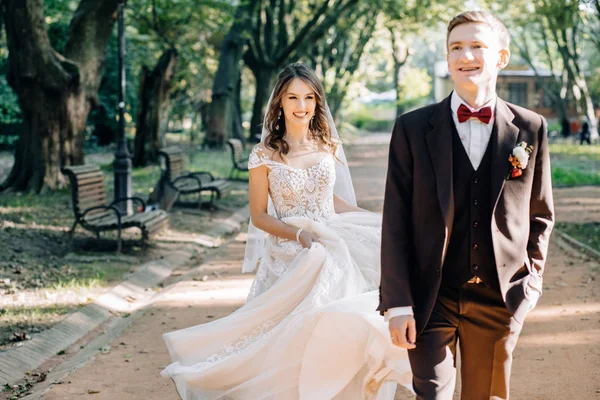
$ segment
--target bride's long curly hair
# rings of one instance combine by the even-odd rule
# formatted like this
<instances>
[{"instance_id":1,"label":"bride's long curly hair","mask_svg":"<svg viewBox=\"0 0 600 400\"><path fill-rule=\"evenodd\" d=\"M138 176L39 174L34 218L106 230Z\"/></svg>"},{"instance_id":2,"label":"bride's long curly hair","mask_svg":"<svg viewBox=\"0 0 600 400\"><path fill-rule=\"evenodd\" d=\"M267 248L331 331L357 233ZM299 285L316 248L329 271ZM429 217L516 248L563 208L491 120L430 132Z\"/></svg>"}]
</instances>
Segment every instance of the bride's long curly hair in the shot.
<instances>
[{"instance_id":1,"label":"bride's long curly hair","mask_svg":"<svg viewBox=\"0 0 600 400\"><path fill-rule=\"evenodd\" d=\"M264 142L266 147L278 152L280 157L286 155L289 151L289 144L283 139L286 132L285 118L281 109L281 101L293 79L298 78L312 88L315 94L316 102L315 113L309 124L309 131L312 137L318 144L335 155L339 141L332 138L331 131L327 118L325 95L323 87L320 81L312 69L301 63L294 63L285 67L280 73L273 92L273 96L269 107L266 111L265 123L265 127L267 134Z\"/></svg>"}]
</instances>

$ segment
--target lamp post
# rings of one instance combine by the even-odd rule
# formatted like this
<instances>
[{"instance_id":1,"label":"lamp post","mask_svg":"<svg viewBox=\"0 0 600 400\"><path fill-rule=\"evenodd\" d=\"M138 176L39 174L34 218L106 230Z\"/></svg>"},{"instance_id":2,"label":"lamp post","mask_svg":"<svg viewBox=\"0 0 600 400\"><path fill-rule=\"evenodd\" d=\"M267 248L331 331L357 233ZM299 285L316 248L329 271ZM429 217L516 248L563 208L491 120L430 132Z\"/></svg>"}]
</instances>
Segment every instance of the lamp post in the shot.
<instances>
[{"instance_id":1,"label":"lamp post","mask_svg":"<svg viewBox=\"0 0 600 400\"><path fill-rule=\"evenodd\" d=\"M132 165L125 134L125 122L124 118L125 112L125 98L126 82L124 62L125 48L124 25L124 16L123 16L126 0L119 0L118 9L118 67L119 71L118 76L119 83L118 100L118 111L119 117L114 166L114 200L131 197L131 177ZM128 215L132 214L132 202L129 200L115 204L120 210Z\"/></svg>"}]
</instances>

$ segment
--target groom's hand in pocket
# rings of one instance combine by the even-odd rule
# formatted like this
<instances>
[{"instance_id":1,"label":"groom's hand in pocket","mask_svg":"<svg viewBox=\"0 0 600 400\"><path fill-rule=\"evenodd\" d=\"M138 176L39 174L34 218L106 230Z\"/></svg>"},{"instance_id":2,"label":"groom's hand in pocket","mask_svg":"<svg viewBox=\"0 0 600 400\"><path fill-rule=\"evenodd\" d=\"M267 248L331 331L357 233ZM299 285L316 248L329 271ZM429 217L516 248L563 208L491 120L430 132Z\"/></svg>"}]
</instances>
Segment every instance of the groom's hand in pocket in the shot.
<instances>
[{"instance_id":1,"label":"groom's hand in pocket","mask_svg":"<svg viewBox=\"0 0 600 400\"><path fill-rule=\"evenodd\" d=\"M408 349L414 349L416 346L416 323L414 317L411 315L401 315L391 318L389 321L389 329L392 342L394 345Z\"/></svg>"}]
</instances>

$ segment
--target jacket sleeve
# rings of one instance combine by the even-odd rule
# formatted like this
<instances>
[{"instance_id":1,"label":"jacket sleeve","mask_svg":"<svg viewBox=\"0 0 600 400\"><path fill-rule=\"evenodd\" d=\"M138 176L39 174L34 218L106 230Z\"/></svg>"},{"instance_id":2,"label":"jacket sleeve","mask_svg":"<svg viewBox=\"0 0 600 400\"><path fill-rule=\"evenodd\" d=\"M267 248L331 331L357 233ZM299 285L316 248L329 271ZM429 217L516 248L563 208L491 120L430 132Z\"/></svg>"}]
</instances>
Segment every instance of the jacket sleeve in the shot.
<instances>
[{"instance_id":1,"label":"jacket sleeve","mask_svg":"<svg viewBox=\"0 0 600 400\"><path fill-rule=\"evenodd\" d=\"M413 160L408 139L403 124L403 120L400 116L396 121L391 137L385 192L382 229L381 266L380 301L378 309L382 315L390 308L399 307L414 306L410 285L410 269L414 264L414 253L412 221L413 173Z\"/></svg>"},{"instance_id":2,"label":"jacket sleeve","mask_svg":"<svg viewBox=\"0 0 600 400\"><path fill-rule=\"evenodd\" d=\"M555 220L551 179L551 170L547 134L547 124L545 119L540 116L541 120L541 127L538 133L538 147L535 162L535 168L532 188L530 200L530 232L527 247L527 251L530 263L530 279L528 285L531 288L541 293L542 289L542 276L544 269L549 244L549 240L554 224L554 218Z\"/></svg>"}]
</instances>

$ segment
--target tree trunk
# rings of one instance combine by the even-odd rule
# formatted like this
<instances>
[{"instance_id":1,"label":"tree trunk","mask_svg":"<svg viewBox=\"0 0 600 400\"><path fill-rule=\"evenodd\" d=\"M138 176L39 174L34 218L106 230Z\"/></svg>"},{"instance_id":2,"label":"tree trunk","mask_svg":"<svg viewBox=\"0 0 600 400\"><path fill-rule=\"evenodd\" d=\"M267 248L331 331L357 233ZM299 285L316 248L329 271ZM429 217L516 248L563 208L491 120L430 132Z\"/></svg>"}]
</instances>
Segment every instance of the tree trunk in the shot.
<instances>
[{"instance_id":1,"label":"tree trunk","mask_svg":"<svg viewBox=\"0 0 600 400\"><path fill-rule=\"evenodd\" d=\"M246 138L244 134L242 123L241 95L241 88L242 84L241 75L241 70L234 90L233 108L232 123L232 137L239 139L244 145L246 142Z\"/></svg>"},{"instance_id":2,"label":"tree trunk","mask_svg":"<svg viewBox=\"0 0 600 400\"><path fill-rule=\"evenodd\" d=\"M589 122L590 134L590 138L593 143L597 143L599 134L598 133L598 126L593 103L591 96L588 89L586 80L583 71L578 71L576 80L579 87L583 95L582 98L582 104L584 108L586 116Z\"/></svg>"},{"instance_id":3,"label":"tree trunk","mask_svg":"<svg viewBox=\"0 0 600 400\"><path fill-rule=\"evenodd\" d=\"M278 70L261 65L252 65L250 67L256 79L256 90L251 121L249 142L259 142L261 137L263 120L264 120L265 110Z\"/></svg>"},{"instance_id":4,"label":"tree trunk","mask_svg":"<svg viewBox=\"0 0 600 400\"><path fill-rule=\"evenodd\" d=\"M36 85L32 85L28 88L21 88L19 97L19 101L23 116L23 130L16 146L15 153L15 161L8 177L1 188L27 192L61 188L67 183L60 170L61 165L66 165L61 158L65 156L62 133L67 129L65 99L57 98L44 91L40 91ZM62 104L62 108L56 108L56 104ZM61 98L65 94L56 94Z\"/></svg>"},{"instance_id":5,"label":"tree trunk","mask_svg":"<svg viewBox=\"0 0 600 400\"><path fill-rule=\"evenodd\" d=\"M170 107L170 91L175 70L177 57L177 51L171 47L163 53L152 72L150 73L147 67L143 67L141 80L134 152L133 165L137 167L144 166L157 161L158 152L161 147L167 130L168 118Z\"/></svg>"},{"instance_id":6,"label":"tree trunk","mask_svg":"<svg viewBox=\"0 0 600 400\"><path fill-rule=\"evenodd\" d=\"M97 92L103 72L105 47L110 37L117 7L117 0L99 2L92 0L81 0L71 22L69 35L65 47L65 57L59 54L51 47L45 25L43 0L6 0L4 17L9 55L8 81L18 97L24 120L24 129L16 149L14 165L6 181L0 186L0 190L33 191L51 190L64 186L66 182L60 171L63 166L84 163L83 144L83 133L89 112L97 102Z\"/></svg>"},{"instance_id":7,"label":"tree trunk","mask_svg":"<svg viewBox=\"0 0 600 400\"><path fill-rule=\"evenodd\" d=\"M212 101L210 107L208 119L208 127L203 145L213 148L222 148L226 139L234 130L235 94L235 90L240 74L240 65L246 40L244 36L247 27L245 7L239 6L236 15L236 20L221 44L218 69L214 79L213 88Z\"/></svg>"}]
</instances>

